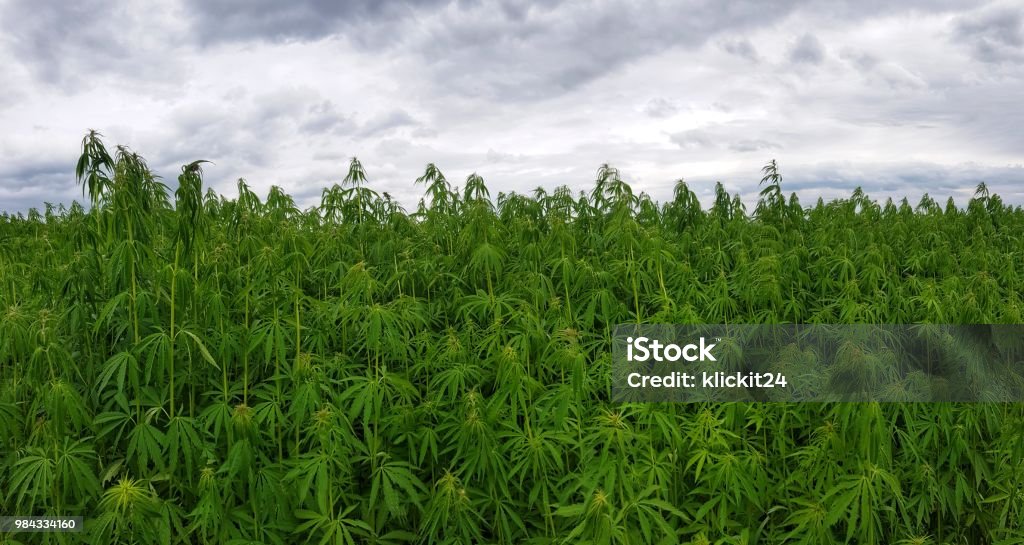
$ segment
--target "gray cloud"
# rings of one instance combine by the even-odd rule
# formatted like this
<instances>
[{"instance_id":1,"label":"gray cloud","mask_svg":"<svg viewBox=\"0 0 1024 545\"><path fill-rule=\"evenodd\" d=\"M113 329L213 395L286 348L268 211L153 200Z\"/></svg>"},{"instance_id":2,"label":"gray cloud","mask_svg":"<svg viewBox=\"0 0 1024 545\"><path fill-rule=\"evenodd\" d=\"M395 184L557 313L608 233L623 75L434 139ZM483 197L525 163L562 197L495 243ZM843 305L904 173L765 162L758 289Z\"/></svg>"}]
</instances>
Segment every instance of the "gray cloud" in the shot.
<instances>
[{"instance_id":1,"label":"gray cloud","mask_svg":"<svg viewBox=\"0 0 1024 545\"><path fill-rule=\"evenodd\" d=\"M747 39L726 40L722 45L723 49L729 53L746 59L752 61L759 61L759 56L753 44Z\"/></svg>"},{"instance_id":2,"label":"gray cloud","mask_svg":"<svg viewBox=\"0 0 1024 545\"><path fill-rule=\"evenodd\" d=\"M825 51L824 47L818 38L812 34L807 33L801 36L789 53L789 59L795 63L805 63L814 65L819 64L825 59Z\"/></svg>"},{"instance_id":3,"label":"gray cloud","mask_svg":"<svg viewBox=\"0 0 1024 545\"><path fill-rule=\"evenodd\" d=\"M416 127L419 123L403 109L393 109L381 112L360 123L356 114L344 114L333 101L324 98L319 92L306 88L290 87L255 95L246 100L197 104L174 111L170 118L174 143L163 151L171 157L167 161L171 164L185 163L200 157L229 157L233 155L244 162L236 167L265 167L275 162L286 142L299 142L310 137L335 136L370 139L391 134L400 127ZM389 149L397 149L393 142Z\"/></svg>"},{"instance_id":4,"label":"gray cloud","mask_svg":"<svg viewBox=\"0 0 1024 545\"><path fill-rule=\"evenodd\" d=\"M13 60L0 66L0 125L9 129L0 139L6 166L0 172L0 209L80 197L70 177L80 136L89 126L104 130L109 144L131 144L172 184L182 164L201 158L215 161L206 171L208 184L233 195L235 178L244 176L260 192L274 183L313 203L324 185L343 177L349 157L358 156L370 172L372 185L414 206L422 191L411 184L429 161L440 165L452 181L478 170L495 189L524 191L567 183L575 189L591 183L596 166L608 161L629 175L634 187L660 199L671 196L671 181L684 175L703 196L719 178L755 195L760 165L777 155L788 183L808 194L837 195L865 182L882 191L920 193L924 187L963 192L983 173L1020 202L1020 170L1003 165L1024 163L1024 115L1017 104L1024 91L1020 8L1012 4L940 1L834 3L818 0L639 2L632 0L423 0L418 2L301 0L294 3L176 0L122 6L7 0L0 8L0 57Z\"/></svg>"},{"instance_id":5,"label":"gray cloud","mask_svg":"<svg viewBox=\"0 0 1024 545\"><path fill-rule=\"evenodd\" d=\"M330 99L317 103L312 104L308 107L306 119L299 125L299 132L305 135L315 135L327 133L335 133L354 130L355 125L351 118L339 112L336 105Z\"/></svg>"},{"instance_id":6,"label":"gray cloud","mask_svg":"<svg viewBox=\"0 0 1024 545\"><path fill-rule=\"evenodd\" d=\"M437 137L440 133L435 129L428 127L423 126L419 126L411 131L411 136L418 138L427 139Z\"/></svg>"},{"instance_id":7,"label":"gray cloud","mask_svg":"<svg viewBox=\"0 0 1024 545\"><path fill-rule=\"evenodd\" d=\"M968 46L973 56L979 60L989 63L1014 62L1024 61L1024 7L1018 4L1003 4L983 8L975 12L959 16L955 23L953 34L955 40Z\"/></svg>"},{"instance_id":8,"label":"gray cloud","mask_svg":"<svg viewBox=\"0 0 1024 545\"><path fill-rule=\"evenodd\" d=\"M776 141L779 137L771 138L761 138L737 137L744 132L753 133L760 131L755 127L736 127L732 124L714 124L698 129L692 129L675 133L669 135L669 141L675 144L684 150L727 150L733 152L743 153L783 149L782 145Z\"/></svg>"},{"instance_id":9,"label":"gray cloud","mask_svg":"<svg viewBox=\"0 0 1024 545\"><path fill-rule=\"evenodd\" d=\"M374 51L405 52L420 57L438 81L448 85L448 91L487 98L516 99L541 98L578 87L634 59L675 46L696 47L718 33L760 27L782 18L799 4L794 0L738 1L725 10L715 3L696 1L681 3L640 3L623 0L592 2L502 0L422 0L412 3L387 0L360 0L349 2L312 0L284 3L262 0L240 4L229 0L183 0L194 32L202 44L233 42L313 40L337 36L354 45ZM737 54L750 55L753 46L737 41Z\"/></svg>"},{"instance_id":10,"label":"gray cloud","mask_svg":"<svg viewBox=\"0 0 1024 545\"><path fill-rule=\"evenodd\" d=\"M377 143L376 150L380 155L391 158L400 158L406 156L411 152L413 147L412 143L405 139L399 138L386 138Z\"/></svg>"},{"instance_id":11,"label":"gray cloud","mask_svg":"<svg viewBox=\"0 0 1024 545\"><path fill-rule=\"evenodd\" d=\"M358 27L365 24L386 21L395 22L414 15L417 10L444 5L449 0L420 0L412 2L397 0L298 0L286 2L271 0L258 0L242 2L231 0L185 0L186 10L189 14L200 39L205 43L261 39L275 41L291 39L313 40ZM387 40L399 39L398 35L390 35ZM357 40L361 39L357 32L350 36Z\"/></svg>"},{"instance_id":12,"label":"gray cloud","mask_svg":"<svg viewBox=\"0 0 1024 545\"><path fill-rule=\"evenodd\" d=\"M409 41L425 58L438 78L448 83L450 92L463 93L488 99L511 100L537 100L571 91L644 56L682 47L694 48L722 32L737 32L766 25L783 17L793 9L794 3L786 0L773 0L765 2L734 1L726 11L714 2L665 3L644 3L616 1L598 3L566 3L533 12L519 21L506 18L487 1L461 10L450 10L430 21L422 23L422 36L415 35Z\"/></svg>"},{"instance_id":13,"label":"gray cloud","mask_svg":"<svg viewBox=\"0 0 1024 545\"><path fill-rule=\"evenodd\" d=\"M0 207L0 211L26 211L32 207L42 210L45 202L58 203L66 203L82 196L74 177L72 156L62 160L55 158L19 160L5 164L0 170Z\"/></svg>"},{"instance_id":14,"label":"gray cloud","mask_svg":"<svg viewBox=\"0 0 1024 545\"><path fill-rule=\"evenodd\" d=\"M524 158L520 155L516 154L506 153L499 152L491 148L489 148L486 153L486 161L489 163L504 163L523 162Z\"/></svg>"},{"instance_id":15,"label":"gray cloud","mask_svg":"<svg viewBox=\"0 0 1024 545\"><path fill-rule=\"evenodd\" d=\"M884 61L872 53L848 49L840 53L840 58L862 73L870 81L887 87L893 90L921 89L928 85L919 75L912 72L902 65L891 61Z\"/></svg>"},{"instance_id":16,"label":"gray cloud","mask_svg":"<svg viewBox=\"0 0 1024 545\"><path fill-rule=\"evenodd\" d=\"M748 152L768 150L781 149L782 145L762 139L745 139L734 142L729 145L730 150L743 153Z\"/></svg>"},{"instance_id":17,"label":"gray cloud","mask_svg":"<svg viewBox=\"0 0 1024 545\"><path fill-rule=\"evenodd\" d=\"M84 58L95 57L95 64L99 64L100 58L115 61L124 58L126 52L121 34L113 32L113 22L103 7L104 3L97 0L85 0L68 4L44 2L6 2L2 8L2 20L19 22L15 25L4 25L5 30L16 54L42 79L48 81L57 81L61 79L64 66L69 60L66 55L78 49L85 49L93 54Z\"/></svg>"},{"instance_id":18,"label":"gray cloud","mask_svg":"<svg viewBox=\"0 0 1024 545\"><path fill-rule=\"evenodd\" d=\"M679 107L674 101L661 97L656 97L648 101L643 110L648 115L655 118L665 118L673 116L680 111Z\"/></svg>"},{"instance_id":19,"label":"gray cloud","mask_svg":"<svg viewBox=\"0 0 1024 545\"><path fill-rule=\"evenodd\" d=\"M39 159L24 159L5 164L0 170L0 178L4 189L15 191L61 188L66 189L69 182L74 185L74 165L67 161L62 161L52 158Z\"/></svg>"},{"instance_id":20,"label":"gray cloud","mask_svg":"<svg viewBox=\"0 0 1024 545\"><path fill-rule=\"evenodd\" d=\"M694 149L707 148L715 146L715 142L714 138L708 131L699 129L692 129L675 133L669 136L670 141L684 149Z\"/></svg>"},{"instance_id":21,"label":"gray cloud","mask_svg":"<svg viewBox=\"0 0 1024 545\"><path fill-rule=\"evenodd\" d=\"M416 126L420 124L408 113L401 109L394 109L372 118L363 125L358 134L367 137L390 133L395 129L407 126Z\"/></svg>"},{"instance_id":22,"label":"gray cloud","mask_svg":"<svg viewBox=\"0 0 1024 545\"><path fill-rule=\"evenodd\" d=\"M176 31L179 27L165 18L166 12L159 4L122 6L112 9L110 3L97 0L85 0L73 2L37 2L29 0L11 0L0 5L0 20L17 23L4 23L3 30L10 49L11 61L22 65L40 81L60 87L67 92L95 86L111 78L130 74L128 85L145 87L153 91L154 86L178 86L183 68L173 55L167 55L168 50L182 46L184 34ZM167 25L152 25L154 21L168 21Z\"/></svg>"}]
</instances>

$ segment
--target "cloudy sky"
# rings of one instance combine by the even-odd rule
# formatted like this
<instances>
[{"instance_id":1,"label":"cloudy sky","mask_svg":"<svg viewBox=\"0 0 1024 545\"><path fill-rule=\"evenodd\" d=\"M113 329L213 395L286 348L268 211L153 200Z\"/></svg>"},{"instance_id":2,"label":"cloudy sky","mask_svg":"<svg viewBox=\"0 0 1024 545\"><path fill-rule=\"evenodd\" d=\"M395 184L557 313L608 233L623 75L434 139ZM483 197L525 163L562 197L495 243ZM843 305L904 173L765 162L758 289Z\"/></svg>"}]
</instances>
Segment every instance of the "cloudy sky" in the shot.
<instances>
[{"instance_id":1,"label":"cloudy sky","mask_svg":"<svg viewBox=\"0 0 1024 545\"><path fill-rule=\"evenodd\" d=\"M240 176L261 192L280 184L304 206L316 203L322 188L344 178L350 156L361 158L374 189L388 192L412 209L424 190L412 183L432 161L455 183L477 171L493 191L530 191L538 186L588 188L602 162L616 165L630 184L660 200L669 199L674 181L683 176L707 203L716 180L753 201L762 164L773 158L780 162L784 191L797 191L804 203L845 194L859 184L872 196L953 196L962 203L982 180L1009 201L1024 204L1024 11L1021 2L861 1L843 7L832 1L618 1L422 0L414 3L377 0L252 0L171 0L159 2L0 0L0 208L8 211L82 198L72 174L83 134L92 127L105 135L109 148L122 143L139 152L170 184L184 163L207 158L206 183L230 197Z\"/></svg>"}]
</instances>

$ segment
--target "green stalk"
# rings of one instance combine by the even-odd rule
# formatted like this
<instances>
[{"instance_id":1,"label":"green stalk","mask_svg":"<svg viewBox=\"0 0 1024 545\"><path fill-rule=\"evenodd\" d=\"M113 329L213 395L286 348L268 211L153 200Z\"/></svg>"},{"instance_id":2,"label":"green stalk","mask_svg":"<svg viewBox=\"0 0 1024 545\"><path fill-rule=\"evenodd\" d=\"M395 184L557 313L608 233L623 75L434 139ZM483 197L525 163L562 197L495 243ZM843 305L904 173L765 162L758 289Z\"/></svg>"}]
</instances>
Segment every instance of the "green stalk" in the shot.
<instances>
[{"instance_id":1,"label":"green stalk","mask_svg":"<svg viewBox=\"0 0 1024 545\"><path fill-rule=\"evenodd\" d=\"M280 378L280 367L281 361L280 350L275 347L274 364L275 390L275 401L279 409L282 405L282 395ZM284 440L280 421L275 424L278 446L278 460L283 462L283 448ZM275 304L274 317L275 328L279 321L279 311Z\"/></svg>"},{"instance_id":2,"label":"green stalk","mask_svg":"<svg viewBox=\"0 0 1024 545\"><path fill-rule=\"evenodd\" d=\"M223 347L220 351L221 358L222 382L222 388L224 403L228 404L228 379L226 351ZM221 340L225 339L225 332L223 316L221 313L218 313L217 322ZM219 271L219 267L215 267L215 273L217 292L222 293Z\"/></svg>"},{"instance_id":3,"label":"green stalk","mask_svg":"<svg viewBox=\"0 0 1024 545\"><path fill-rule=\"evenodd\" d=\"M245 309L244 320L246 338L246 344L243 348L243 405L248 405L249 367L249 359L248 340L250 324L250 303L249 298L251 290L251 277L247 267L246 272Z\"/></svg>"},{"instance_id":4,"label":"green stalk","mask_svg":"<svg viewBox=\"0 0 1024 545\"><path fill-rule=\"evenodd\" d=\"M639 296L639 289L637 276L637 272L635 266L632 247L631 247L629 262L630 266L630 270L632 273L631 278L636 317L636 321L638 325L641 323Z\"/></svg>"},{"instance_id":5,"label":"green stalk","mask_svg":"<svg viewBox=\"0 0 1024 545\"><path fill-rule=\"evenodd\" d=\"M299 295L297 291L294 301L295 327L295 335L296 339L295 344L295 364L298 366L301 355L301 342L299 302Z\"/></svg>"},{"instance_id":6,"label":"green stalk","mask_svg":"<svg viewBox=\"0 0 1024 545\"><path fill-rule=\"evenodd\" d=\"M295 348L295 356L294 369L298 370L300 363L301 355L300 324L299 301L298 291L296 291L296 295L294 301L295 325L295 333L296 337ZM294 448L296 451L299 447L300 437L300 431L299 426L295 426L295 443Z\"/></svg>"},{"instance_id":7,"label":"green stalk","mask_svg":"<svg viewBox=\"0 0 1024 545\"><path fill-rule=\"evenodd\" d=\"M175 365L174 361L175 331L176 271L177 273L180 256L180 244L176 244L175 249L175 257L172 271L170 298L170 332L169 355L169 378L170 418L173 419L175 415Z\"/></svg>"}]
</instances>

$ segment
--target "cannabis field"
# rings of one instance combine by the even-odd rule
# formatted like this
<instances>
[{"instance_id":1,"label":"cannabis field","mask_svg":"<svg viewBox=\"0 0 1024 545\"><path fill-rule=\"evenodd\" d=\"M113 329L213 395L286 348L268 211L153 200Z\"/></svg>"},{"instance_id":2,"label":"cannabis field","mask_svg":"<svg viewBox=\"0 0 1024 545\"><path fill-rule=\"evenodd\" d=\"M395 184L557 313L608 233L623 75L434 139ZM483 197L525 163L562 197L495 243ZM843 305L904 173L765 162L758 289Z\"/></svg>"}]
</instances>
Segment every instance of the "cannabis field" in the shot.
<instances>
[{"instance_id":1,"label":"cannabis field","mask_svg":"<svg viewBox=\"0 0 1024 545\"><path fill-rule=\"evenodd\" d=\"M738 323L1019 324L1024 310L1024 213L980 186L968 202L878 202L858 190L840 201L804 203L786 195L774 162L764 168L759 202L749 210L718 184L712 207L702 208L693 189L680 180L672 200L660 204L633 190L613 167L601 166L592 187L577 193L565 187L494 196L476 174L456 185L431 164L416 182L425 191L421 206L409 211L373 188L372 179L354 158L343 181L323 191L319 205L303 210L278 187L261 197L239 179L237 195L228 199L203 188L203 161L185 165L175 181L157 178L139 155L120 147L108 151L96 133L88 134L76 170L88 206L46 207L45 212L0 216L0 515L81 515L87 524L84 533L0 533L0 543L339 543L591 543L595 544L1024 543L1024 406L1017 404L742 403L612 404L609 365L612 327L624 323Z\"/></svg>"}]
</instances>

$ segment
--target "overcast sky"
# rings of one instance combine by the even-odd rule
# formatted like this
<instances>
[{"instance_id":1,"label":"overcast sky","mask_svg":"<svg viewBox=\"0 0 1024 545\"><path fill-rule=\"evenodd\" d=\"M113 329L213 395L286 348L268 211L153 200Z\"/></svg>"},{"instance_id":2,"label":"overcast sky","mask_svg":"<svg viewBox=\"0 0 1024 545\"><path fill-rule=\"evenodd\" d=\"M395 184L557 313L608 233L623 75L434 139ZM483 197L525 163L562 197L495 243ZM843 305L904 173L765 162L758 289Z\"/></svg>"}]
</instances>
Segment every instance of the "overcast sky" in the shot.
<instances>
[{"instance_id":1,"label":"overcast sky","mask_svg":"<svg viewBox=\"0 0 1024 545\"><path fill-rule=\"evenodd\" d=\"M83 134L91 127L103 133L110 149L121 143L137 151L171 184L185 162L207 158L206 184L231 197L239 176L264 195L271 185L281 185L303 206L317 203L321 189L344 178L350 156L361 159L374 189L388 192L413 209L424 189L412 183L431 161L458 185L473 171L482 175L493 193L566 185L588 189L600 164L612 163L635 188L665 201L681 176L709 203L715 180L752 202L762 165L774 157L780 164L785 192L797 191L803 203L844 195L859 185L872 197L930 195L964 202L983 179L1007 201L1024 204L1024 6L1021 2L861 1L840 8L836 2L758 1L478 1L182 0L147 2L0 0L0 209L16 210L82 198L72 174Z\"/></svg>"}]
</instances>

